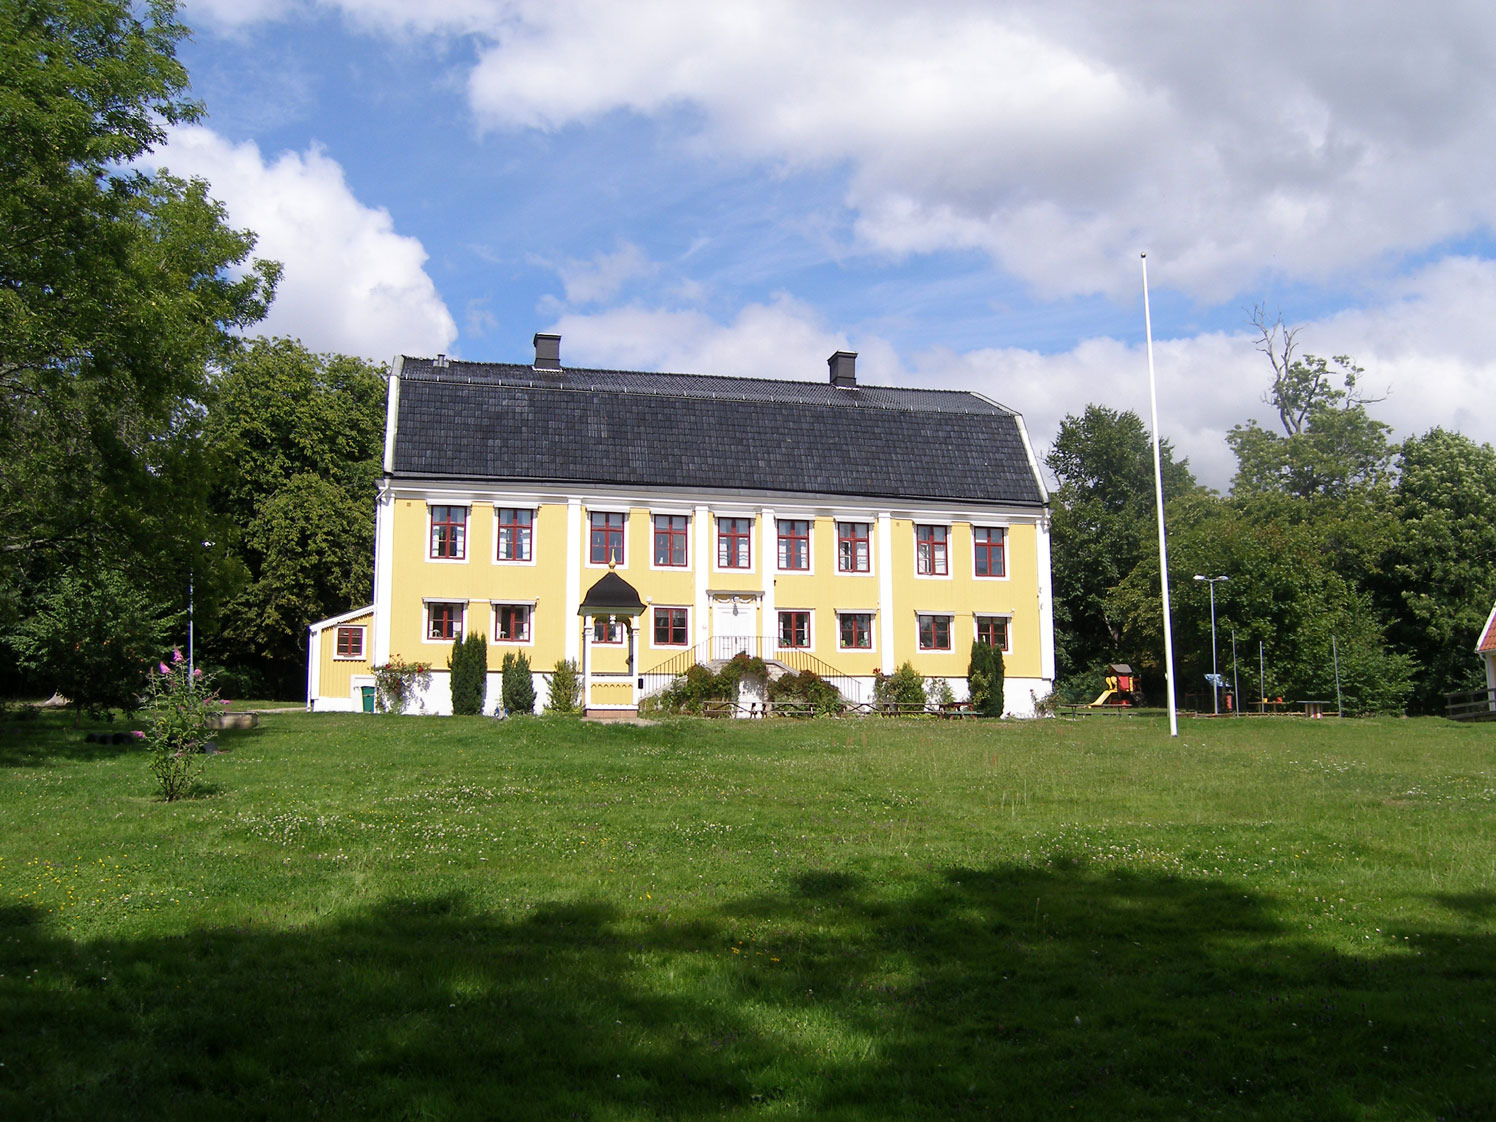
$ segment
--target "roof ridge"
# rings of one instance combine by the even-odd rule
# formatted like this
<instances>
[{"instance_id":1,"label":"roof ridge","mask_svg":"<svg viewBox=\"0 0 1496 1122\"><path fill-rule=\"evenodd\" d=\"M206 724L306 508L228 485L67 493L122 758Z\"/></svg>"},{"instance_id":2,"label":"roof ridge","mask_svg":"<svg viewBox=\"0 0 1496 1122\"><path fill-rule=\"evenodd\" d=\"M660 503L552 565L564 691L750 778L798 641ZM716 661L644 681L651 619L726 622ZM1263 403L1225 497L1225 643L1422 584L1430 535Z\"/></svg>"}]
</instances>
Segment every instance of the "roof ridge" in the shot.
<instances>
[{"instance_id":1,"label":"roof ridge","mask_svg":"<svg viewBox=\"0 0 1496 1122\"><path fill-rule=\"evenodd\" d=\"M964 397L978 407L960 412L997 412L1014 415L1015 411L973 390L933 387L860 384L850 387L834 387L828 382L743 375L701 374L670 371L650 371L571 366L555 369L540 369L524 364L448 359L440 367L432 358L403 356L407 361L425 365L412 369L406 366L401 377L442 382L463 382L469 384L503 384L506 374L527 387L590 393L605 392L647 394L663 397L688 398L701 395L684 392L682 387L650 389L606 386L581 386L564 383L564 376L602 375L648 379L681 379L699 383L707 390L709 383L748 383L761 388L800 387L822 394L829 389L837 389L837 395L820 404L855 403L863 407L916 412L922 411L916 402L899 402L862 399L861 394L938 395L952 400ZM756 401L762 398L728 392L713 386L709 395L721 400ZM465 375L455 367L476 368ZM491 371L493 376L483 379L482 374Z\"/></svg>"}]
</instances>

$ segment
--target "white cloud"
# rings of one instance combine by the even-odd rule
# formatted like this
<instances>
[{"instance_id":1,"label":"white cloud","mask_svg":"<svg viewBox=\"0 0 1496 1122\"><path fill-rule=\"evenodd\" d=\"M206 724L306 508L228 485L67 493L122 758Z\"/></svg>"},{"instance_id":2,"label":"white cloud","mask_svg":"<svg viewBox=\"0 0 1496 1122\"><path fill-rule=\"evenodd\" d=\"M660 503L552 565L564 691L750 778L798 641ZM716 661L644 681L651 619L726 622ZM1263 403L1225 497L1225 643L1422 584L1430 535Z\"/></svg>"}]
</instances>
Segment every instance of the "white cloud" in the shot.
<instances>
[{"instance_id":1,"label":"white cloud","mask_svg":"<svg viewBox=\"0 0 1496 1122\"><path fill-rule=\"evenodd\" d=\"M314 349L346 352L384 361L398 353L444 352L456 336L456 325L423 266L428 256L418 239L396 233L389 212L362 204L349 189L340 166L315 147L304 153L284 153L267 163L255 143L234 145L207 128L193 126L174 130L154 161L178 175L203 177L211 183L211 193L225 205L232 224L257 232L256 256L279 260L285 268L274 305L257 332L298 337Z\"/></svg>"},{"instance_id":2,"label":"white cloud","mask_svg":"<svg viewBox=\"0 0 1496 1122\"><path fill-rule=\"evenodd\" d=\"M815 380L825 377L825 358L838 348L860 351L858 374L861 382L972 389L1022 413L1041 460L1065 416L1080 413L1092 402L1135 413L1149 423L1147 352L1142 342L1095 337L1057 355L1012 348L987 348L961 353L939 346L905 358L881 337L848 338L826 327L818 311L783 293L771 303L746 306L727 324L699 312L629 307L564 316L551 328L563 334L563 359L567 364ZM1394 440L1416 435L1438 425L1482 441L1496 442L1496 417L1483 407L1488 386L1496 383L1496 323L1479 312L1496 304L1496 263L1457 258L1440 262L1389 288L1375 306L1300 324L1300 353L1348 354L1367 370L1363 388L1373 396L1390 389L1387 399L1370 407L1372 414L1392 425ZM1225 439L1231 427L1252 418L1275 427L1277 418L1263 399L1270 373L1251 330L1155 339L1160 428L1202 482L1224 491L1237 466Z\"/></svg>"},{"instance_id":3,"label":"white cloud","mask_svg":"<svg viewBox=\"0 0 1496 1122\"><path fill-rule=\"evenodd\" d=\"M1429 7L1392 0L1318 3L1266 0L1254 5L1151 5L1087 2L937 0L915 7L889 0L635 0L452 0L440 5L412 5L406 0L299 0L343 13L353 24L398 38L421 33L471 41L478 53L468 81L472 110L486 128L560 130L619 110L652 117L686 107L703 143L717 154L789 167L847 168L846 198L865 248L897 254L977 247L1045 294L1131 291L1123 261L1145 248L1172 268L1159 279L1206 302L1228 299L1274 274L1314 282L1496 225L1496 147L1489 144L1489 106L1496 98L1496 7L1454 0ZM285 14L298 0L194 0L193 9L239 23Z\"/></svg>"},{"instance_id":4,"label":"white cloud","mask_svg":"<svg viewBox=\"0 0 1496 1122\"><path fill-rule=\"evenodd\" d=\"M587 261L567 260L556 267L564 286L567 301L576 304L602 303L613 299L627 282L637 278L652 275L659 267L648 258L638 246L623 241L612 253L601 253Z\"/></svg>"}]
</instances>

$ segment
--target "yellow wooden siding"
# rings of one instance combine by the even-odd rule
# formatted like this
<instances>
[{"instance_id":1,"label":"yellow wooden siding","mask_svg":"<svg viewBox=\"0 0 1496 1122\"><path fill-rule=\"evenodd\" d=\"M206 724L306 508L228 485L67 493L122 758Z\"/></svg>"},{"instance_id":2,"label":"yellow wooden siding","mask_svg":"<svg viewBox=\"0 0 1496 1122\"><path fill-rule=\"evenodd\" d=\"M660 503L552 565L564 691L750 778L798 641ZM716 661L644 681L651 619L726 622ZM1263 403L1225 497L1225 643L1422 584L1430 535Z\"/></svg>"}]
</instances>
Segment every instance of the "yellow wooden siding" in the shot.
<instances>
[{"instance_id":1,"label":"yellow wooden siding","mask_svg":"<svg viewBox=\"0 0 1496 1122\"><path fill-rule=\"evenodd\" d=\"M370 659L373 636L373 615L371 610L341 624L326 627L318 634L318 696L328 698L343 698L351 696L352 677L356 675L365 676L371 674ZM335 654L338 627L358 626L364 628L364 657L357 659L337 658Z\"/></svg>"}]
</instances>

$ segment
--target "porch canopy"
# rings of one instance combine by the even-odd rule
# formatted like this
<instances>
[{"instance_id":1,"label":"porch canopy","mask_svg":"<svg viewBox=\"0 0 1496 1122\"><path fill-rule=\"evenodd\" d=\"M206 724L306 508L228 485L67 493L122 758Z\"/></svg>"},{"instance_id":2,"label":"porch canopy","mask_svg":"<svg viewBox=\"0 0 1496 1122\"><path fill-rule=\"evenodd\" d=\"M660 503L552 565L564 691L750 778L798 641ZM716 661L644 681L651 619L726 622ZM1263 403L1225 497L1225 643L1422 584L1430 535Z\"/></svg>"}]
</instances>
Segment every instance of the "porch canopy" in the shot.
<instances>
[{"instance_id":1,"label":"porch canopy","mask_svg":"<svg viewBox=\"0 0 1496 1122\"><path fill-rule=\"evenodd\" d=\"M609 566L609 570L588 590L578 609L578 616L583 618L583 684L584 710L589 713L598 710L638 709L638 682L635 676L637 636L633 622L647 610L635 588ZM589 652L593 644L591 622L600 619L621 621L627 633L627 669L622 675L595 671ZM604 696L594 700L594 679L603 679L598 684ZM627 683L626 703L618 697L617 691Z\"/></svg>"}]
</instances>

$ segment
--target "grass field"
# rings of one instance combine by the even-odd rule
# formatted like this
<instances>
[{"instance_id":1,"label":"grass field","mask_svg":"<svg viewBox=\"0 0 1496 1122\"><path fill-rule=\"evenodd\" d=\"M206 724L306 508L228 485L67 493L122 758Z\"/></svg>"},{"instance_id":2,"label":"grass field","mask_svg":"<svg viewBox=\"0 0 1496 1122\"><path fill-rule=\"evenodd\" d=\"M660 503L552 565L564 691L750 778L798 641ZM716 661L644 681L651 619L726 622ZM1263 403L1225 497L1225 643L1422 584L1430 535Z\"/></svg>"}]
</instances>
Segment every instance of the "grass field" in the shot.
<instances>
[{"instance_id":1,"label":"grass field","mask_svg":"<svg viewBox=\"0 0 1496 1122\"><path fill-rule=\"evenodd\" d=\"M923 721L689 722L610 728L567 722L272 714L254 731L227 734L198 797L168 806L154 797L143 753L92 745L51 717L0 732L0 1116L8 1118L680 1118L1493 1119L1496 1109L1496 729L1430 721L1186 721L1172 743L1162 722L1144 718L990 724Z\"/></svg>"}]
</instances>

